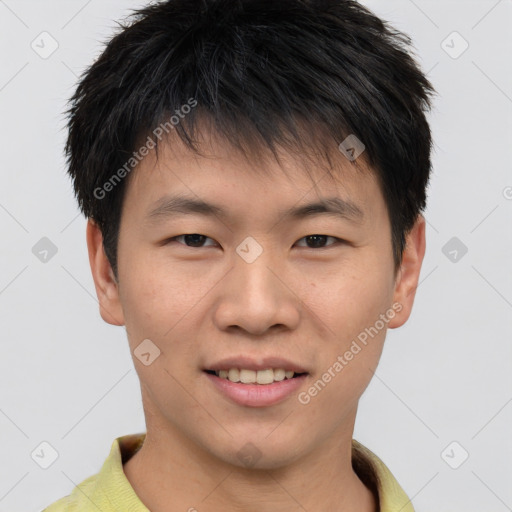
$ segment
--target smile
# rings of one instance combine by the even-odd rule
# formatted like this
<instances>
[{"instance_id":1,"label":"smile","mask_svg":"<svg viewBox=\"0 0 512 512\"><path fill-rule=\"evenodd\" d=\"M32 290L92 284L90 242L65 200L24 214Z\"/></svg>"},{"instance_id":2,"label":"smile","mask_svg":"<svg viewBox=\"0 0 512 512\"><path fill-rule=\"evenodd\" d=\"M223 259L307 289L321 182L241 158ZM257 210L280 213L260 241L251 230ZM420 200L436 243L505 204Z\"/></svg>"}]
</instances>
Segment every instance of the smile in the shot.
<instances>
[{"instance_id":1,"label":"smile","mask_svg":"<svg viewBox=\"0 0 512 512\"><path fill-rule=\"evenodd\" d=\"M228 370L210 371L207 373L213 373L217 376L235 383L254 384L266 385L292 378L303 374L292 371L287 371L281 368L275 369L266 369L257 371L248 369L231 368Z\"/></svg>"},{"instance_id":2,"label":"smile","mask_svg":"<svg viewBox=\"0 0 512 512\"><path fill-rule=\"evenodd\" d=\"M281 371L272 369L255 371L234 368L229 370L213 371L204 371L203 373L221 396L238 405L249 407L266 407L278 404L291 396L295 396L303 385L308 376L308 373L294 373L289 377L283 376ZM263 383L257 381L259 373L263 374L260 379ZM233 382L230 377L230 372L233 379L239 379Z\"/></svg>"}]
</instances>

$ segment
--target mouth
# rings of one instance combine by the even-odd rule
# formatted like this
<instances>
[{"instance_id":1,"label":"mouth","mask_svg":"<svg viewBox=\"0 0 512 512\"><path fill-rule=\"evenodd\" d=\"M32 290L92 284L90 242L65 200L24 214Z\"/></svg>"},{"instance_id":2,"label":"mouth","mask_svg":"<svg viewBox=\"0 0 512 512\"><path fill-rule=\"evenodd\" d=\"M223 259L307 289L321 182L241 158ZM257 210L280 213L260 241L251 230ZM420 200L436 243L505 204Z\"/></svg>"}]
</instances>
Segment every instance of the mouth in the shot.
<instances>
[{"instance_id":1,"label":"mouth","mask_svg":"<svg viewBox=\"0 0 512 512\"><path fill-rule=\"evenodd\" d=\"M309 376L309 372L296 372L279 368L269 368L261 370L231 368L227 370L202 370L205 376L217 393L239 406L254 408L262 408L276 405L296 395L305 384Z\"/></svg>"},{"instance_id":2,"label":"mouth","mask_svg":"<svg viewBox=\"0 0 512 512\"><path fill-rule=\"evenodd\" d=\"M286 370L282 368L269 368L261 370L255 370L240 368L230 368L226 370L204 370L206 373L234 383L246 384L269 385L278 382L299 378L309 374L306 372L296 372L292 370Z\"/></svg>"}]
</instances>

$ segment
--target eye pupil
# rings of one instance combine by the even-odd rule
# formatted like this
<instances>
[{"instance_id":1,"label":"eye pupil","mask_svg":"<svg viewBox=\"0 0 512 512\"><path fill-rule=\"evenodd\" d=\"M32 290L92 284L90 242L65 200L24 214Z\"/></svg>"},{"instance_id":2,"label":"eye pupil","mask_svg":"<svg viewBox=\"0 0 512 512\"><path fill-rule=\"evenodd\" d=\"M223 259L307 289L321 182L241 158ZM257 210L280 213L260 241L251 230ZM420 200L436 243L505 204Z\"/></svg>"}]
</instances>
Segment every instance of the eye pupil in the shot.
<instances>
[{"instance_id":1,"label":"eye pupil","mask_svg":"<svg viewBox=\"0 0 512 512\"><path fill-rule=\"evenodd\" d=\"M189 245L188 241L189 242L192 237L192 245L195 246L201 246L204 241L205 237L204 235L196 234L187 234L182 236L184 236L185 243L186 241L187 245ZM200 240L196 240L198 236Z\"/></svg>"},{"instance_id":2,"label":"eye pupil","mask_svg":"<svg viewBox=\"0 0 512 512\"><path fill-rule=\"evenodd\" d=\"M306 240L314 240L312 245L315 247L323 246L323 243L321 242L325 242L327 237L326 235L311 235L306 237ZM320 244L318 243L320 240Z\"/></svg>"}]
</instances>

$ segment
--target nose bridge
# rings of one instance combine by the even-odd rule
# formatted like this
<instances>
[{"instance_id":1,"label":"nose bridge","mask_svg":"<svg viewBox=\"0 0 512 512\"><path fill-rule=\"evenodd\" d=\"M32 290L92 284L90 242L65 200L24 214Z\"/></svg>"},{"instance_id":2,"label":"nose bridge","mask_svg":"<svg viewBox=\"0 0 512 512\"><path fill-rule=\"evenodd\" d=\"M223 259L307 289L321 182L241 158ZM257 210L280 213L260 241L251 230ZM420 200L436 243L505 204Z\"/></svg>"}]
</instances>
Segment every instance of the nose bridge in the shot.
<instances>
[{"instance_id":1,"label":"nose bridge","mask_svg":"<svg viewBox=\"0 0 512 512\"><path fill-rule=\"evenodd\" d=\"M278 276L283 270L284 266L277 263L279 259L272 251L271 247L265 247L254 239L248 239L239 245L233 258L233 266L227 277L229 282L222 292L221 302L216 312L216 320L220 328L225 328L236 325L253 334L262 333L274 325L285 325L292 328L298 320L299 313L294 295Z\"/></svg>"},{"instance_id":2,"label":"nose bridge","mask_svg":"<svg viewBox=\"0 0 512 512\"><path fill-rule=\"evenodd\" d=\"M280 293L276 288L278 285L274 274L277 270L276 265L276 259L273 254L270 244L262 244L250 236L236 248L236 256L234 259L234 277L238 283L237 290L240 294L239 298L242 302L249 303L253 302L252 306L260 309L265 307L270 308L272 302L276 301L276 293ZM274 272L270 270L274 266Z\"/></svg>"}]
</instances>

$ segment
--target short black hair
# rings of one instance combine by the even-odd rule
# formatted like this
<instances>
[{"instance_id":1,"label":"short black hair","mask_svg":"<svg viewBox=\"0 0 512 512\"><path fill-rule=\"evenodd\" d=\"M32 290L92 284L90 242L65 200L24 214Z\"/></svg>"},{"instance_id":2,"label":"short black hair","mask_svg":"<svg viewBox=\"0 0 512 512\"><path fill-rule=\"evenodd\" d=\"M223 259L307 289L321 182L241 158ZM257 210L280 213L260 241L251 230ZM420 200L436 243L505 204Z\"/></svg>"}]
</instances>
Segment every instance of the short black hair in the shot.
<instances>
[{"instance_id":1,"label":"short black hair","mask_svg":"<svg viewBox=\"0 0 512 512\"><path fill-rule=\"evenodd\" d=\"M233 147L252 157L266 147L277 157L276 147L287 148L303 155L313 148L315 154L328 157L351 133L364 144L364 159L377 177L390 216L395 272L401 264L406 235L426 205L426 191L431 171L432 137L426 117L435 90L413 57L412 40L354 0L169 0L149 5L133 12L109 41L98 59L84 71L68 107L68 136L65 149L68 170L82 214L96 222L102 232L105 251L117 280L117 245L124 192L129 179L123 179L139 161L138 145L145 141L157 146L161 130L177 135L193 151L199 153L196 136L200 125L207 126Z\"/></svg>"}]
</instances>

